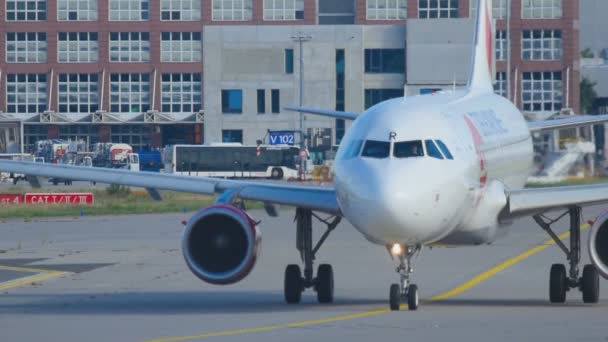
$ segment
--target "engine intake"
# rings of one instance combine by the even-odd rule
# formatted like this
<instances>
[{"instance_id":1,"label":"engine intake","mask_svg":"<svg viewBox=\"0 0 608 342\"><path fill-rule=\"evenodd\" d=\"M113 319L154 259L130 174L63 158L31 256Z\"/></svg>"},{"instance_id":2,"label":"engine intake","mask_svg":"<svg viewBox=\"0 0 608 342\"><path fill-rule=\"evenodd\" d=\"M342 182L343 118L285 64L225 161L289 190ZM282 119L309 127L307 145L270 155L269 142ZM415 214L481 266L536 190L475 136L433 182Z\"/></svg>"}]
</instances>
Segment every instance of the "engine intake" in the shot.
<instances>
[{"instance_id":1,"label":"engine intake","mask_svg":"<svg viewBox=\"0 0 608 342\"><path fill-rule=\"evenodd\" d=\"M598 217L593 225L592 225L589 237L588 246L591 261L596 266L600 273L604 278L608 279L608 211Z\"/></svg>"},{"instance_id":2,"label":"engine intake","mask_svg":"<svg viewBox=\"0 0 608 342\"><path fill-rule=\"evenodd\" d=\"M261 239L260 234L253 219L244 211L235 207L226 205L217 205L201 210L190 219L183 235L182 246L185 261L193 273L202 280L209 283L222 285L236 283L249 274L255 264Z\"/></svg>"}]
</instances>

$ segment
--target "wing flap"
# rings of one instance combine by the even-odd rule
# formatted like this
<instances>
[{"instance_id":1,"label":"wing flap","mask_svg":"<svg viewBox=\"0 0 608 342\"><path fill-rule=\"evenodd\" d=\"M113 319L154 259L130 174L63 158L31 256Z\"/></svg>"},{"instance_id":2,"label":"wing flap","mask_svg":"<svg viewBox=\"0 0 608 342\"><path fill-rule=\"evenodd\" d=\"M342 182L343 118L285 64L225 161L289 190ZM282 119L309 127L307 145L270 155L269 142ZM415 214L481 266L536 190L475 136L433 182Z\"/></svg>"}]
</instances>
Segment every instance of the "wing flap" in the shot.
<instances>
[{"instance_id":1,"label":"wing flap","mask_svg":"<svg viewBox=\"0 0 608 342\"><path fill-rule=\"evenodd\" d=\"M554 130L559 129L564 129L590 125L596 124L600 124L608 122L608 115L579 115L560 119L529 122L528 124L530 132L538 132Z\"/></svg>"},{"instance_id":2,"label":"wing flap","mask_svg":"<svg viewBox=\"0 0 608 342\"><path fill-rule=\"evenodd\" d=\"M530 189L515 190L509 193L509 199L507 209L503 216L507 218L513 218L531 215L554 209L564 209L573 206L587 206L597 204L608 203L608 184L600 184L598 185L570 186L551 187Z\"/></svg>"}]
</instances>

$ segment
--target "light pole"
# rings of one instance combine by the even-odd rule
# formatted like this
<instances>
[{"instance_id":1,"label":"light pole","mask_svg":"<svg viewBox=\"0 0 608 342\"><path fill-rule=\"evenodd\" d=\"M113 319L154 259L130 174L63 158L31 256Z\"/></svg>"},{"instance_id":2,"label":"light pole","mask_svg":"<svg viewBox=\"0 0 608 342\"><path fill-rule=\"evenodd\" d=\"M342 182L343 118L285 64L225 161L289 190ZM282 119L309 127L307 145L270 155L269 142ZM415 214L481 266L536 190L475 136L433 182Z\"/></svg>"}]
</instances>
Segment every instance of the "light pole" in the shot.
<instances>
[{"instance_id":1,"label":"light pole","mask_svg":"<svg viewBox=\"0 0 608 342\"><path fill-rule=\"evenodd\" d=\"M303 42L311 40L313 38L309 35L304 35L301 33L296 34L298 35L291 36L292 40L299 43L299 107L303 107L304 85L304 71L303 48ZM303 112L299 112L300 126L300 163L299 176L300 180L305 180L306 162L306 158L305 154L306 146L305 140L304 121L304 116Z\"/></svg>"}]
</instances>

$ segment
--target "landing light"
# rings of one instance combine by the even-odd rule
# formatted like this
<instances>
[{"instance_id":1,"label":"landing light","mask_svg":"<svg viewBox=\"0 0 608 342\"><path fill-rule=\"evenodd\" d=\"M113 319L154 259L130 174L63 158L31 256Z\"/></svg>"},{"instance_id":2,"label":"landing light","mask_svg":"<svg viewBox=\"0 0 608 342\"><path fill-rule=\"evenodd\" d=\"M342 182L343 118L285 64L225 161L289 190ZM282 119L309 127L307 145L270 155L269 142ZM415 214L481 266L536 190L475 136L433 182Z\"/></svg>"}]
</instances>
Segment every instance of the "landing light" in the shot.
<instances>
[{"instance_id":1,"label":"landing light","mask_svg":"<svg viewBox=\"0 0 608 342\"><path fill-rule=\"evenodd\" d=\"M399 256L402 254L403 250L401 244L396 243L392 245L391 250L391 254L394 256Z\"/></svg>"}]
</instances>

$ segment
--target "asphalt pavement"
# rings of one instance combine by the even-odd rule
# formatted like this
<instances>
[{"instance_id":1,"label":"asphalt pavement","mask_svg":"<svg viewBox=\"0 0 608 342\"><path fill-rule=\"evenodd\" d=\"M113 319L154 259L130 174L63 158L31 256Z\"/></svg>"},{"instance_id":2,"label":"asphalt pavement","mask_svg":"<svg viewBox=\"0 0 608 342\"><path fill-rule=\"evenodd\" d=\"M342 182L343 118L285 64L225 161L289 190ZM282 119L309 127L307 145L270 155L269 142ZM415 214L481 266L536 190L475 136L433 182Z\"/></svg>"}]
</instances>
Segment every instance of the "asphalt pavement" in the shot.
<instances>
[{"instance_id":1,"label":"asphalt pavement","mask_svg":"<svg viewBox=\"0 0 608 342\"><path fill-rule=\"evenodd\" d=\"M369 243L346 221L334 231L319 253L317 263L332 263L335 274L335 304L319 305L314 292L307 291L300 305L284 305L282 285L284 268L288 263L298 263L292 210L283 209L279 218L269 218L261 211L251 212L256 219L261 219L262 251L256 266L250 275L238 284L220 287L203 283L191 274L184 262L180 248L182 222L193 213L133 216L85 217L3 221L0 225L0 341L194 341L205 339L224 341L324 341L335 339L354 341L387 340L461 341L568 340L607 341L608 281L601 280L600 304L583 305L581 293L572 289L565 304L555 305L548 302L549 267L553 263L567 261L557 246L548 246L527 257L514 258L547 242L550 238L530 219L516 221L507 236L491 245L474 247L425 249L414 261L414 280L420 288L421 304L418 311L388 312L388 286L397 280L395 265L384 248ZM602 209L596 207L584 211L584 219L593 219ZM322 226L315 225L315 237L321 236ZM582 260L589 262L585 248ZM586 246L586 230L582 235Z\"/></svg>"}]
</instances>

